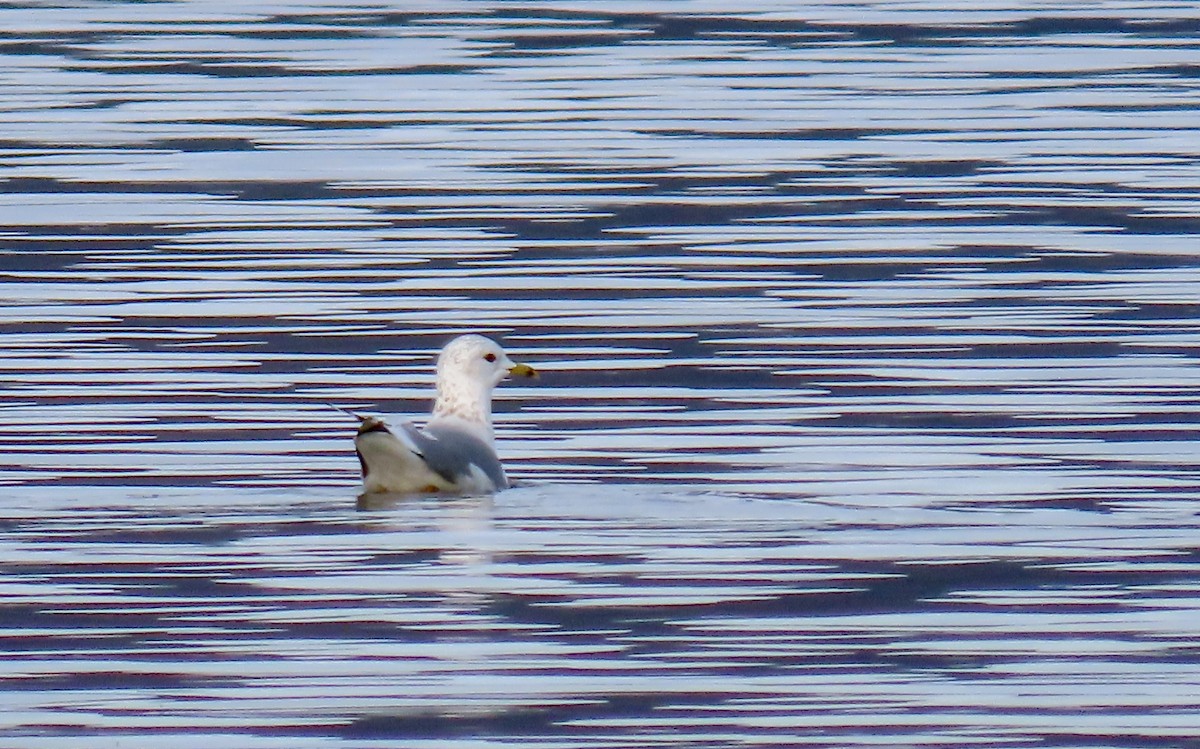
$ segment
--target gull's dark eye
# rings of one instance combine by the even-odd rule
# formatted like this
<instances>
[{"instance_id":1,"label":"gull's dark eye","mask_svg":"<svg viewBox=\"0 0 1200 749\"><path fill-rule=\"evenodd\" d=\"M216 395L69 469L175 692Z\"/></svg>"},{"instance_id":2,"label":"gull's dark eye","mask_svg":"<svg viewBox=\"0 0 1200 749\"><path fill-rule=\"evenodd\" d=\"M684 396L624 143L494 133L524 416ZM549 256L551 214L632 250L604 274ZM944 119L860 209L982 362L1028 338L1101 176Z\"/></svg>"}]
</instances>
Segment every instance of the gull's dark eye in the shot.
<instances>
[{"instance_id":1,"label":"gull's dark eye","mask_svg":"<svg viewBox=\"0 0 1200 749\"><path fill-rule=\"evenodd\" d=\"M489 353L484 357L486 361L491 362L495 362L497 358L495 354L491 353Z\"/></svg>"}]
</instances>

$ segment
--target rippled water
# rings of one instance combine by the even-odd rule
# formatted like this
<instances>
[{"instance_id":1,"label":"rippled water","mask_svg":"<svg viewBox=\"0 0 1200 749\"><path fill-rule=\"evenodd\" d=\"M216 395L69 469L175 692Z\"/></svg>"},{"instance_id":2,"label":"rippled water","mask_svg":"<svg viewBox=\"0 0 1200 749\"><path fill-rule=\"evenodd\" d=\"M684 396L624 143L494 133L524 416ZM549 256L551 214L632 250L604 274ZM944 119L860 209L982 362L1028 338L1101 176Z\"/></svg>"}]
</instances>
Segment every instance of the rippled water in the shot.
<instances>
[{"instance_id":1,"label":"rippled water","mask_svg":"<svg viewBox=\"0 0 1200 749\"><path fill-rule=\"evenodd\" d=\"M1187 2L1118 2L775 4L621 2L243 3L9 3L0 9L0 497L0 744L16 747L290 747L1006 746L1191 747L1200 728L1197 428L1200 424L1200 141L1196 117L1200 11ZM501 453L518 486L491 499L356 503L357 467L344 408L415 415L426 410L433 351L458 331L487 331L546 374L539 383L503 386L496 405Z\"/></svg>"}]
</instances>

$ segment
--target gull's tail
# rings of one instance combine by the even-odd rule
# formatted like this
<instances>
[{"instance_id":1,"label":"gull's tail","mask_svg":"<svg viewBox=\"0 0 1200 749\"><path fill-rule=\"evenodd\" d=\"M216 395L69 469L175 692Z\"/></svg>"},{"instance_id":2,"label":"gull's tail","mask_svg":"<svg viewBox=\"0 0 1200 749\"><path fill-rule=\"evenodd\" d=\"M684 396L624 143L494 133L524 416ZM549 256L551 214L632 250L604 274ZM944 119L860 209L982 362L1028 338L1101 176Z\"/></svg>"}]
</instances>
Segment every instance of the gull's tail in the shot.
<instances>
[{"instance_id":1,"label":"gull's tail","mask_svg":"<svg viewBox=\"0 0 1200 749\"><path fill-rule=\"evenodd\" d=\"M393 430L383 418L360 414L333 404L327 405L360 421L355 441L355 450L360 464L364 485L364 494L386 492L413 494L425 494L454 489L454 480L435 471L428 463L421 449L414 440L414 434L420 434L415 428L407 424Z\"/></svg>"}]
</instances>

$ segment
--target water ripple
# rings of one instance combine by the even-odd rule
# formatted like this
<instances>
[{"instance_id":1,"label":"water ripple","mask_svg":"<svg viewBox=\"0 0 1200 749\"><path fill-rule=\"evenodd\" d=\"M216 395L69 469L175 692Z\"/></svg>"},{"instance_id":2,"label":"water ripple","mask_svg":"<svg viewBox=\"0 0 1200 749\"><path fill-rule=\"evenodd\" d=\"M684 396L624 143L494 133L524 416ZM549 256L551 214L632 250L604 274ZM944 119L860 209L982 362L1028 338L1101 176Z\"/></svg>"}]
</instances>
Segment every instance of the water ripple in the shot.
<instances>
[{"instance_id":1,"label":"water ripple","mask_svg":"<svg viewBox=\"0 0 1200 749\"><path fill-rule=\"evenodd\" d=\"M640 5L438 3L411 10L305 3L174 3L5 6L0 283L0 550L1 734L25 747L75 747L83 737L126 747L236 742L241 747L533 745L537 747L967 745L1184 746L1197 726L1195 558L1197 142L1193 112L1199 15L1189 6L1152 1L952 8L933 2L727 7L699 1L678 12ZM355 501L358 469L343 408L413 414L427 410L433 352L452 334L489 332L546 374L537 385L504 385L496 400L498 446L518 486L490 501Z\"/></svg>"}]
</instances>

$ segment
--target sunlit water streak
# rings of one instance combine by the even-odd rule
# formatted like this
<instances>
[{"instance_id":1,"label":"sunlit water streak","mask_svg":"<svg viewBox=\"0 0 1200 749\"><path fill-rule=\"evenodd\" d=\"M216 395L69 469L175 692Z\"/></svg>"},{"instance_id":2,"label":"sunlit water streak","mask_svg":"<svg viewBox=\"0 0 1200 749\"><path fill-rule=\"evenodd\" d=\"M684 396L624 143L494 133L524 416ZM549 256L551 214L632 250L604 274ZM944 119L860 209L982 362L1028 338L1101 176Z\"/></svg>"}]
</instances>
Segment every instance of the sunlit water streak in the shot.
<instances>
[{"instance_id":1,"label":"sunlit water streak","mask_svg":"<svg viewBox=\"0 0 1200 749\"><path fill-rule=\"evenodd\" d=\"M1189 5L1131 1L1098 5L986 3L952 11L937 3L684 5L668 13L641 3L439 3L413 8L325 3L14 4L1 9L3 232L0 236L0 544L1 736L23 748L114 745L545 747L963 745L1186 746L1200 725L1196 604L1198 149L1194 108L1200 13ZM418 414L427 409L433 351L458 331L492 332L545 377L497 392L498 440L517 487L491 500L355 503L357 475L344 408Z\"/></svg>"}]
</instances>

